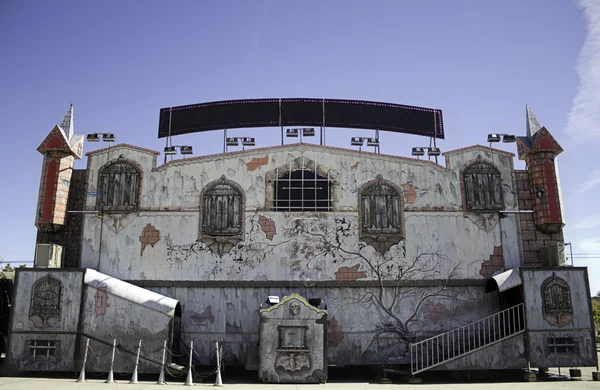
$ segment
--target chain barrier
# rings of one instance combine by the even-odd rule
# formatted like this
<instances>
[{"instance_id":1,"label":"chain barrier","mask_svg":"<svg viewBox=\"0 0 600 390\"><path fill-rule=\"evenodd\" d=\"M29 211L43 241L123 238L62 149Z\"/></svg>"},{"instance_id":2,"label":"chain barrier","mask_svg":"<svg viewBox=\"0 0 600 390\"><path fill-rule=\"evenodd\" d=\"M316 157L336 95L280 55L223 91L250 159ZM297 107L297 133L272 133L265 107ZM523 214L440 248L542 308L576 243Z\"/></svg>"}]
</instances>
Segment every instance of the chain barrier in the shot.
<instances>
[{"instance_id":1,"label":"chain barrier","mask_svg":"<svg viewBox=\"0 0 600 390\"><path fill-rule=\"evenodd\" d=\"M106 356L110 353L112 352L112 347L109 349L108 350L106 353L102 354L97 353L92 347L90 344L89 348L90 352L95 356L98 358L102 358Z\"/></svg>"}]
</instances>

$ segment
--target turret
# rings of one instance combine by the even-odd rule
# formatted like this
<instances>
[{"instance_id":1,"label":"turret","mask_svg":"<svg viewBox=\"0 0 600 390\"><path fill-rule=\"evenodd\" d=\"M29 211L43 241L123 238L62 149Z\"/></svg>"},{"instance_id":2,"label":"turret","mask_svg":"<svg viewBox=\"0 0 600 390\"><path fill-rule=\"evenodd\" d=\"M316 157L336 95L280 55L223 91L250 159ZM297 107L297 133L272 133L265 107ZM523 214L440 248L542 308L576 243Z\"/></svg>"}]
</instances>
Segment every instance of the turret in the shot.
<instances>
[{"instance_id":1,"label":"turret","mask_svg":"<svg viewBox=\"0 0 600 390\"><path fill-rule=\"evenodd\" d=\"M55 231L59 229L65 224L67 209L67 203L71 176L74 165L74 159L82 158L83 144L83 136L73 134L73 107L72 104L60 124L54 127L37 149L44 157L43 161L35 225L41 231Z\"/></svg>"},{"instance_id":2,"label":"turret","mask_svg":"<svg viewBox=\"0 0 600 390\"><path fill-rule=\"evenodd\" d=\"M556 156L564 150L562 148L546 128L541 126L527 105L526 110L526 117L527 137L517 137L518 158L526 161L530 186L531 198L533 202L533 214L534 224L537 229L546 233L559 233L564 225L557 162Z\"/></svg>"}]
</instances>

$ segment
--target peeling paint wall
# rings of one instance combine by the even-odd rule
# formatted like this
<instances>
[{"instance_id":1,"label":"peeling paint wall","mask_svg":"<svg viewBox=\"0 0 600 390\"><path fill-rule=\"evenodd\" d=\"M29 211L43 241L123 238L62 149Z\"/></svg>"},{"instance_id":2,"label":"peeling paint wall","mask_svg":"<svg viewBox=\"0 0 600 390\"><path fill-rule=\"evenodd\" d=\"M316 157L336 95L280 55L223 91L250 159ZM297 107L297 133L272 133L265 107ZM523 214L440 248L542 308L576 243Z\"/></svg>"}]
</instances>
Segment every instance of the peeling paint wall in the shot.
<instances>
[{"instance_id":1,"label":"peeling paint wall","mask_svg":"<svg viewBox=\"0 0 600 390\"><path fill-rule=\"evenodd\" d=\"M445 280L466 281L448 288L454 299L434 296L417 309L421 335L439 333L498 311L496 299L483 293L483 284L490 268L490 256L494 256L493 272L520 265L517 219L512 217L499 219L497 214L478 214L466 212L463 205L461 168L480 157L499 169L503 183L504 210L515 210L517 202L511 155L477 146L447 154L445 168L427 161L326 148L308 145L290 145L268 151L252 151L177 160L156 168L156 156L150 152L118 146L90 156L86 208L96 210L98 170L107 162L120 157L135 161L141 166L143 176L139 211L126 214L85 215L81 265L160 292L182 302L182 339L197 343L203 363L208 364L212 343L218 335L226 339L225 359L230 364L243 364L247 348L258 343L258 310L267 295L284 295L296 292L308 296L326 297L331 318L336 317L336 344L329 347L330 364L351 364L407 362L404 350L382 351L392 343L390 336L383 336L374 341L374 323L385 320L388 315L379 303L361 302L361 297L373 292L378 280L429 281L440 286ZM359 241L358 191L365 184L379 176L401 187L404 198L403 226L404 239L383 254ZM304 159L332 177L333 212L267 212L271 173ZM245 210L242 239L223 254L199 239L201 192L204 186L223 177L238 184L245 193ZM386 302L397 301L397 314L406 319L412 314L405 311L417 302L409 287L385 288ZM188 281L248 282L248 287L206 287L177 285ZM336 286L307 289L319 282L342 283Z\"/></svg>"}]
</instances>

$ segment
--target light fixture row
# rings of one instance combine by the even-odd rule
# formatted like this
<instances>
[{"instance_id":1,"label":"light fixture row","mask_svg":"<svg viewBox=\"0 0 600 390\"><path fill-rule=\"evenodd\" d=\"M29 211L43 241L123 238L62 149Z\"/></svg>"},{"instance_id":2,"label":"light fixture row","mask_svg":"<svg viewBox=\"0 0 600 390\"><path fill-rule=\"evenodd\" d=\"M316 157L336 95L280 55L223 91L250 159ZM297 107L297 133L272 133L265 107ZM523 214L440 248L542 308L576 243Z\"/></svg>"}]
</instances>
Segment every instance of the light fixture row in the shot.
<instances>
[{"instance_id":1,"label":"light fixture row","mask_svg":"<svg viewBox=\"0 0 600 390\"><path fill-rule=\"evenodd\" d=\"M115 142L116 140L115 135L112 133L90 133L92 134L87 134L86 139L89 142L98 142L100 141L100 137L102 137L102 141L107 142Z\"/></svg>"},{"instance_id":2,"label":"light fixture row","mask_svg":"<svg viewBox=\"0 0 600 390\"><path fill-rule=\"evenodd\" d=\"M507 143L511 143L516 142L516 137L515 135L507 134L503 134L491 133L493 134L488 134L487 142L488 141L489 143L496 142L500 142L502 139L502 142Z\"/></svg>"},{"instance_id":3,"label":"light fixture row","mask_svg":"<svg viewBox=\"0 0 600 390\"><path fill-rule=\"evenodd\" d=\"M240 141L241 141L242 145L245 146L255 146L255 138L251 137L230 137L226 138L226 145L229 146L238 146Z\"/></svg>"},{"instance_id":4,"label":"light fixture row","mask_svg":"<svg viewBox=\"0 0 600 390\"><path fill-rule=\"evenodd\" d=\"M351 145L354 146L361 146L363 145L365 140L367 141L367 146L371 146L375 147L380 146L380 142L378 138L360 137L352 137L351 140Z\"/></svg>"},{"instance_id":5,"label":"light fixture row","mask_svg":"<svg viewBox=\"0 0 600 390\"><path fill-rule=\"evenodd\" d=\"M177 154L177 149L179 149L180 154L183 155L189 155L193 154L193 150L192 146L186 145L173 145L171 146L166 146L164 149L164 155L173 155Z\"/></svg>"},{"instance_id":6,"label":"light fixture row","mask_svg":"<svg viewBox=\"0 0 600 390\"><path fill-rule=\"evenodd\" d=\"M413 147L412 150L411 154L414 156L424 156L425 154L425 150L427 150L427 155L436 157L441 155L441 151L439 148L435 147Z\"/></svg>"}]
</instances>

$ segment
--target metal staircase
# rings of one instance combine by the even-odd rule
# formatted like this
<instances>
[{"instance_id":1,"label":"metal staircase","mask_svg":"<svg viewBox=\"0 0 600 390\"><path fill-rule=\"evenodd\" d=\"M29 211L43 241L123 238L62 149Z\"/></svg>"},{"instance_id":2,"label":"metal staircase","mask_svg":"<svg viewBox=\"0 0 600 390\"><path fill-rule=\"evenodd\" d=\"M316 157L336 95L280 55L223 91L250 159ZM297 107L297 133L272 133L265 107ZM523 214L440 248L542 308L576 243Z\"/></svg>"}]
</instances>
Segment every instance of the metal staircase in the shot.
<instances>
[{"instance_id":1,"label":"metal staircase","mask_svg":"<svg viewBox=\"0 0 600 390\"><path fill-rule=\"evenodd\" d=\"M411 371L413 375L443 364L514 336L523 333L525 329L523 304L519 304L469 324L418 342L410 344L411 358Z\"/></svg>"}]
</instances>

